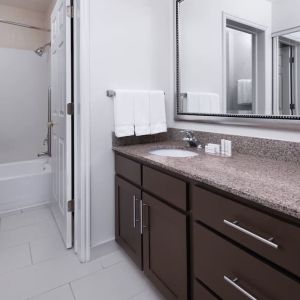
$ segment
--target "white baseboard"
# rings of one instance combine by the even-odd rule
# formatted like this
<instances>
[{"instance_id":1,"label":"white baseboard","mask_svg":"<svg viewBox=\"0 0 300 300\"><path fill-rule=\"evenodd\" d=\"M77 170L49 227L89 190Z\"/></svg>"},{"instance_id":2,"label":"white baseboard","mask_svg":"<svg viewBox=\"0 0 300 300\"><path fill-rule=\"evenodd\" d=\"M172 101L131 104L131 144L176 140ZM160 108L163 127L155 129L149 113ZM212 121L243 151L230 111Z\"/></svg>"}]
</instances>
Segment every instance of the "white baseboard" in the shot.
<instances>
[{"instance_id":1,"label":"white baseboard","mask_svg":"<svg viewBox=\"0 0 300 300\"><path fill-rule=\"evenodd\" d=\"M25 205L23 207L20 202L20 206L19 204L18 208L9 208L4 210L0 210L0 216L2 215L14 213L19 211L24 210L36 208L42 206L48 205L52 202L50 201L44 201L46 202L41 202L29 205Z\"/></svg>"},{"instance_id":2,"label":"white baseboard","mask_svg":"<svg viewBox=\"0 0 300 300\"><path fill-rule=\"evenodd\" d=\"M116 242L115 243L115 239L111 239L111 240L104 242L100 243L96 246L94 246L91 250L91 260L94 260L99 258L110 254L115 252L119 250L120 248Z\"/></svg>"},{"instance_id":3,"label":"white baseboard","mask_svg":"<svg viewBox=\"0 0 300 300\"><path fill-rule=\"evenodd\" d=\"M112 238L104 241L102 241L91 246L91 249L98 248L96 247L100 247L107 244L112 242L115 241L115 237Z\"/></svg>"}]
</instances>

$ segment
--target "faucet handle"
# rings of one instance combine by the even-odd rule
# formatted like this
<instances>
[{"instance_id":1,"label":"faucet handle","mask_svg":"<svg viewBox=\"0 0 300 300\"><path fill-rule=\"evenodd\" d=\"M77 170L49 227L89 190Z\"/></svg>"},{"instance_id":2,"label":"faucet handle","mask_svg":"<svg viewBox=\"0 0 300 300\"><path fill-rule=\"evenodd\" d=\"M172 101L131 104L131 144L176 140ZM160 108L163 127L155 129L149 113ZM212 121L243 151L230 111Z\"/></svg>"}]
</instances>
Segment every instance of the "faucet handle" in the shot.
<instances>
[{"instance_id":1,"label":"faucet handle","mask_svg":"<svg viewBox=\"0 0 300 300\"><path fill-rule=\"evenodd\" d=\"M196 140L194 139L196 139L194 135L194 132L190 130L182 130L181 133L183 133L185 138L190 139Z\"/></svg>"}]
</instances>

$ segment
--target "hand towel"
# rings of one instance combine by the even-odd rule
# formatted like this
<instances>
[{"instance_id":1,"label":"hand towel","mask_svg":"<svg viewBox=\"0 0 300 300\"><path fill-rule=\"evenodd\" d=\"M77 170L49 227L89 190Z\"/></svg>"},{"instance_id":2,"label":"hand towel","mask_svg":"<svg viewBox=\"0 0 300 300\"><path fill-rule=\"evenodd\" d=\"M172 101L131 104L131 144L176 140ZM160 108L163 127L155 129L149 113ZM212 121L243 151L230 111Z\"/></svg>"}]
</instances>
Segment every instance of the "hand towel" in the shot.
<instances>
[{"instance_id":1,"label":"hand towel","mask_svg":"<svg viewBox=\"0 0 300 300\"><path fill-rule=\"evenodd\" d=\"M218 94L211 93L210 96L210 113L213 114L220 114L221 112L221 107L220 98Z\"/></svg>"},{"instance_id":2,"label":"hand towel","mask_svg":"<svg viewBox=\"0 0 300 300\"><path fill-rule=\"evenodd\" d=\"M123 137L130 136L134 135L134 95L132 91L124 90L117 90L116 95L114 101L114 108L115 130L115 134L117 138Z\"/></svg>"},{"instance_id":3,"label":"hand towel","mask_svg":"<svg viewBox=\"0 0 300 300\"><path fill-rule=\"evenodd\" d=\"M247 104L252 104L253 101L252 96L252 80L250 79L240 79L242 80L238 80L238 104L244 105Z\"/></svg>"},{"instance_id":4,"label":"hand towel","mask_svg":"<svg viewBox=\"0 0 300 300\"><path fill-rule=\"evenodd\" d=\"M149 92L147 91L136 91L134 94L134 118L135 132L136 136L139 136L148 135L151 133L150 124L150 101Z\"/></svg>"},{"instance_id":5,"label":"hand towel","mask_svg":"<svg viewBox=\"0 0 300 300\"><path fill-rule=\"evenodd\" d=\"M150 112L150 128L151 134L156 134L160 133L167 132L166 113L165 100L165 96L163 91L151 91L149 92Z\"/></svg>"},{"instance_id":6,"label":"hand towel","mask_svg":"<svg viewBox=\"0 0 300 300\"><path fill-rule=\"evenodd\" d=\"M210 114L216 114L220 113L221 108L220 105L220 99L219 95L211 93L202 93L188 92L187 95L187 112L189 113Z\"/></svg>"}]
</instances>

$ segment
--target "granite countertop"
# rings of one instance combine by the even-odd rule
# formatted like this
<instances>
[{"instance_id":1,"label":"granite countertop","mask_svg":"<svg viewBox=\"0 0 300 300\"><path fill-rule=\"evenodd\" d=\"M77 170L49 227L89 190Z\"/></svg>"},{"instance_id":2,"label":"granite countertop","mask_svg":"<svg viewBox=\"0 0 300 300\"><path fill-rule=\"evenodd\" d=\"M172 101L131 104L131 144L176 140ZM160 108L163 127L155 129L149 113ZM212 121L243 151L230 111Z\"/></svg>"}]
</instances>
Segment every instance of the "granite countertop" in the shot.
<instances>
[{"instance_id":1,"label":"granite countertop","mask_svg":"<svg viewBox=\"0 0 300 300\"><path fill-rule=\"evenodd\" d=\"M203 150L193 150L200 154L194 157L186 158L178 158L162 157L150 154L149 151L164 148L176 148L187 149L182 146L182 143L168 141L159 143L128 146L121 146L113 147L113 150L119 153L127 155L142 162L179 174L192 180L212 186L243 198L293 217L300 219L300 163L292 162L277 161L272 159L234 153L232 158L225 158L213 156L205 154Z\"/></svg>"}]
</instances>

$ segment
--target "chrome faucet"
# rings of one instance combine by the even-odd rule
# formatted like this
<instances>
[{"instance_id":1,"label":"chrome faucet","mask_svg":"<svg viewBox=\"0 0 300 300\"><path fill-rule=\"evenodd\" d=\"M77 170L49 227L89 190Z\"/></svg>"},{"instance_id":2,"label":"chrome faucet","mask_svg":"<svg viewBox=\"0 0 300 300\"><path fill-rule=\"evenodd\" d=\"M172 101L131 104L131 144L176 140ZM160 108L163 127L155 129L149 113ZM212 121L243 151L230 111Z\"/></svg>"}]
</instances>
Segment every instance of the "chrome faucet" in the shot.
<instances>
[{"instance_id":1,"label":"chrome faucet","mask_svg":"<svg viewBox=\"0 0 300 300\"><path fill-rule=\"evenodd\" d=\"M39 158L44 157L49 157L49 153L47 152L44 152L40 153L37 155Z\"/></svg>"},{"instance_id":2,"label":"chrome faucet","mask_svg":"<svg viewBox=\"0 0 300 300\"><path fill-rule=\"evenodd\" d=\"M195 136L194 135L193 131L185 130L181 132L185 135L184 136L183 141L188 143L190 147L191 147L195 148L199 146L200 143L199 142Z\"/></svg>"}]
</instances>

